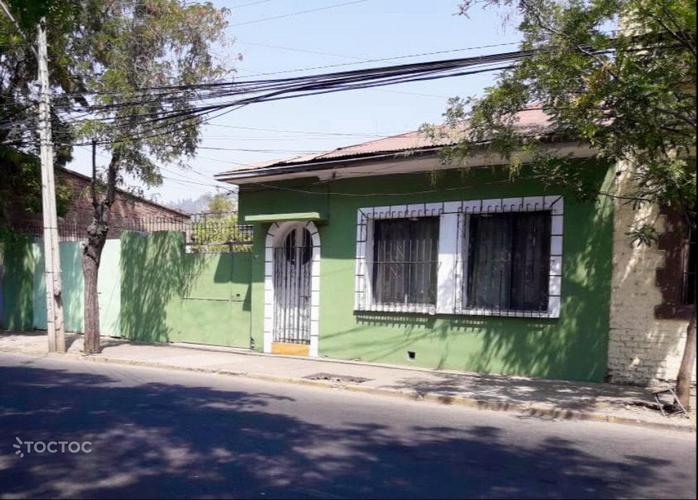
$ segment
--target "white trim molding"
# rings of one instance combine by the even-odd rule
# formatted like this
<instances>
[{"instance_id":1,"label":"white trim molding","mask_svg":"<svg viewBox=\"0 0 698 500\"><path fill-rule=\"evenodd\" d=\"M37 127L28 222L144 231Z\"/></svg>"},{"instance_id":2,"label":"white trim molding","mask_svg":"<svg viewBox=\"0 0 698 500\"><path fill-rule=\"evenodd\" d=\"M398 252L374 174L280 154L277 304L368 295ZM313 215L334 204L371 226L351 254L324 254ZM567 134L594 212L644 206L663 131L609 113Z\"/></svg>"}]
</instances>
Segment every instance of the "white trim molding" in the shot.
<instances>
[{"instance_id":1,"label":"white trim molding","mask_svg":"<svg viewBox=\"0 0 698 500\"><path fill-rule=\"evenodd\" d=\"M311 286L310 323L310 334L309 357L319 357L319 335L320 273L321 250L319 232L313 222L289 221L281 223L273 223L267 233L265 243L264 311L264 323L263 328L264 334L263 349L264 353L272 353L274 318L274 249L293 228L303 228L308 230L311 236L312 246Z\"/></svg>"},{"instance_id":2,"label":"white trim molding","mask_svg":"<svg viewBox=\"0 0 698 500\"><path fill-rule=\"evenodd\" d=\"M398 205L360 208L357 212L356 261L355 282L355 311L397 312L491 316L502 316L544 318L558 318L560 314L562 269L564 201L562 195L537 196ZM495 310L467 308L465 295L467 247L464 243L469 233L470 216L485 213L527 212L532 211L550 211L550 261L548 295L548 306L546 311ZM372 275L373 221L377 219L440 216L439 231L436 305L405 304L375 304L372 295Z\"/></svg>"}]
</instances>

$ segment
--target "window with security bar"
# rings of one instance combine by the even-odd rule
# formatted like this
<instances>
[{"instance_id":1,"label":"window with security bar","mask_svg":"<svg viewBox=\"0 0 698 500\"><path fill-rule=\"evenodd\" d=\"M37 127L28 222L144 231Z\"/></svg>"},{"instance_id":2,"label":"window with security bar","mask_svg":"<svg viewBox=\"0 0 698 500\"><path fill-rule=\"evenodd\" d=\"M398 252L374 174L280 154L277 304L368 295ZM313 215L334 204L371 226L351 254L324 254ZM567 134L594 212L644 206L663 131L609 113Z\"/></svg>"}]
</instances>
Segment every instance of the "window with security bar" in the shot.
<instances>
[{"instance_id":1,"label":"window with security bar","mask_svg":"<svg viewBox=\"0 0 698 500\"><path fill-rule=\"evenodd\" d=\"M414 218L374 220L373 226L372 294L374 304L385 305L435 305L437 292L438 247L439 229L439 217L412 217Z\"/></svg>"},{"instance_id":2,"label":"window with security bar","mask_svg":"<svg viewBox=\"0 0 698 500\"><path fill-rule=\"evenodd\" d=\"M464 247L467 257L463 259L464 271L464 304L466 309L481 309L495 311L544 312L548 310L550 265L551 219L549 210L533 212L487 213L469 215L464 233Z\"/></svg>"}]
</instances>

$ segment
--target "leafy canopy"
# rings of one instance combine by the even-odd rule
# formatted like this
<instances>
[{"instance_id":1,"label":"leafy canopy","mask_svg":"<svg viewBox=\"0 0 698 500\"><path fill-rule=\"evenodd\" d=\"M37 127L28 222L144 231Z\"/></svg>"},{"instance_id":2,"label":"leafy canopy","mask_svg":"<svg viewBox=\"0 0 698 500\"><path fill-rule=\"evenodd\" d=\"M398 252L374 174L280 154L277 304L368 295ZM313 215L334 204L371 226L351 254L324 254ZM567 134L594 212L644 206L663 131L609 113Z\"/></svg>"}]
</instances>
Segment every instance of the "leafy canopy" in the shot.
<instances>
[{"instance_id":1,"label":"leafy canopy","mask_svg":"<svg viewBox=\"0 0 698 500\"><path fill-rule=\"evenodd\" d=\"M208 208L209 212L220 214L229 213L233 212L235 209L235 205L228 196L221 194L217 194L212 196L208 202Z\"/></svg>"},{"instance_id":2,"label":"leafy canopy","mask_svg":"<svg viewBox=\"0 0 698 500\"><path fill-rule=\"evenodd\" d=\"M80 10L79 4L67 0L13 0L6 3L17 25L4 12L0 10L0 180L0 225L6 224L11 217L20 217L25 213L38 213L41 209L41 185L36 98L37 61L33 49L39 19L45 16L47 20L49 55L51 62L50 82L53 86L72 92L76 86L66 65L64 41L73 28L72 21ZM52 113L52 127L55 135L64 139L54 145L55 166L62 167L71 159L70 128L67 122L57 114ZM58 185L57 193L59 214L64 212L70 200L70 190L65 186Z\"/></svg>"},{"instance_id":3,"label":"leafy canopy","mask_svg":"<svg viewBox=\"0 0 698 500\"><path fill-rule=\"evenodd\" d=\"M167 91L157 87L193 85L209 82L226 74L229 70L214 58L211 48L217 44L224 45L227 10L214 8L211 3L193 3L183 0L127 0L105 1L92 0L100 15L86 15L82 29L86 35L72 38L69 49L93 109L87 116L79 115L78 136L100 142L111 155L112 168L131 174L148 185L157 185L162 181L157 163L176 162L186 165L186 159L194 154L199 140L200 117L186 115L193 109L194 89L170 100ZM163 119L164 114L173 110L182 116Z\"/></svg>"},{"instance_id":4,"label":"leafy canopy","mask_svg":"<svg viewBox=\"0 0 698 500\"><path fill-rule=\"evenodd\" d=\"M5 181L0 186L0 220L9 218L9 209L36 212L40 207L40 171L39 167L36 101L37 62L33 49L38 21L45 17L48 37L50 79L54 93L52 121L56 166L63 166L69 161L76 138L99 141L112 156L110 186L121 183L125 171L150 186L162 182L157 162L181 162L194 154L199 138L200 120L196 118L156 120L167 110L188 111L192 106L193 91L174 101L168 100L165 92L141 90L166 85L190 85L208 82L225 74L228 69L213 59L211 46L226 43L223 36L228 10L215 8L209 3L193 3L182 0L12 0L7 3L20 29L3 13L0 17L0 174ZM91 110L83 113L76 112L76 105ZM60 203L68 200L60 190Z\"/></svg>"},{"instance_id":5,"label":"leafy canopy","mask_svg":"<svg viewBox=\"0 0 698 500\"><path fill-rule=\"evenodd\" d=\"M463 158L485 142L485 149L506 159L514 176L519 172L522 152L532 155L534 174L550 182L563 182L585 194L575 166L579 164L553 154L543 146L543 138L520 133L515 126L515 113L537 104L550 116L557 135L581 140L593 146L603 160L630 162L634 189L630 197L634 203L657 203L683 215L690 222L695 214L696 174L694 158L696 142L696 13L694 0L468 0L460 6L464 15L475 3L515 11L523 39L521 49L535 52L502 73L496 85L486 90L484 97L473 99L452 99L445 115L448 124L457 128L469 123L460 143L448 153L453 158ZM653 227L633 228L633 237L648 243L657 236Z\"/></svg>"}]
</instances>

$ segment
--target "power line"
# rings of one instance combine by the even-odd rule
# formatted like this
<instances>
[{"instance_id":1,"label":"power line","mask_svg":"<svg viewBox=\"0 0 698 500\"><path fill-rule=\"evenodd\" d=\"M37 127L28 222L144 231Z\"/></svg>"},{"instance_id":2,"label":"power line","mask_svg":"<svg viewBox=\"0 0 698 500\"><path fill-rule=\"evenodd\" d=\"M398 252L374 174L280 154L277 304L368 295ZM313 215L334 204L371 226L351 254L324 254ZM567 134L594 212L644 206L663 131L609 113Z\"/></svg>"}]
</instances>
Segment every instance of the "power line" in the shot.
<instances>
[{"instance_id":1,"label":"power line","mask_svg":"<svg viewBox=\"0 0 698 500\"><path fill-rule=\"evenodd\" d=\"M335 4L317 8L293 12L281 15L257 19L245 22L229 25L232 27L236 27L259 23L274 20L295 16L315 12L351 5L365 2L369 0L354 0L354 1Z\"/></svg>"},{"instance_id":2,"label":"power line","mask_svg":"<svg viewBox=\"0 0 698 500\"><path fill-rule=\"evenodd\" d=\"M505 69L509 66L497 66L498 62L513 61L529 55L530 51L518 51L474 57L418 63L290 78L245 82L241 85L236 81L201 85L199 99L213 101L210 105L182 106L189 97L192 86L174 87L170 86L153 89L159 92L170 94L168 98L174 104L181 103L172 108L148 113L130 113L130 118L151 117L141 122L137 130L133 130L130 124L123 125L135 140L161 135L157 130L167 127L166 133L171 133L174 126L194 126L213 119L212 113L220 111L220 115L250 104L326 93L361 89L407 82L428 80ZM84 108L83 116L139 104L139 100L130 102ZM244 96L247 93L258 93L250 97L242 97L226 101L226 97ZM124 139L100 141L100 144L123 142ZM102 119L106 124L117 119L113 116ZM478 66L482 69L463 71L459 70ZM77 122L81 117L72 119Z\"/></svg>"},{"instance_id":3,"label":"power line","mask_svg":"<svg viewBox=\"0 0 698 500\"><path fill-rule=\"evenodd\" d=\"M442 78L475 74L484 72L505 70L513 66L492 66L483 69L464 71L446 74L428 74L439 71L435 69L420 76L413 75L407 76L393 76L375 81L364 82L359 79L351 79L347 83L323 86L322 84L301 86L299 89L287 88L257 96L192 108L185 111L180 110L141 114L140 116L153 116L141 124L142 129L134 132L128 124L120 125L131 132L130 140L140 140L173 133L173 128L191 120L198 120L202 123L214 118L206 116L218 111L222 111L218 117L249 104L274 101L351 90L355 90L411 81L422 81ZM99 145L122 143L129 140L128 135L123 138L99 141ZM165 132L155 132L166 128Z\"/></svg>"},{"instance_id":4,"label":"power line","mask_svg":"<svg viewBox=\"0 0 698 500\"><path fill-rule=\"evenodd\" d=\"M453 49L448 49L428 52L408 54L404 55L379 58L358 60L357 62L347 63L341 63L283 70L269 72L255 73L245 76L248 78L259 76L267 76L323 69L327 69L380 62L384 62L412 58L461 52L475 50L515 45L519 45L519 42L506 42L508 43L493 44ZM302 51L304 50L284 47L277 47L277 48L296 51ZM357 57L334 55L336 57L340 57L356 59L362 59Z\"/></svg>"},{"instance_id":5,"label":"power line","mask_svg":"<svg viewBox=\"0 0 698 500\"><path fill-rule=\"evenodd\" d=\"M302 153L300 154L316 153L323 152L320 150L304 150L282 149L262 149L240 148L227 148L223 147L203 146L198 146L197 149L209 150L228 151L248 152L281 154L288 153Z\"/></svg>"},{"instance_id":6,"label":"power line","mask_svg":"<svg viewBox=\"0 0 698 500\"><path fill-rule=\"evenodd\" d=\"M10 20L20 35L30 47L35 56L38 58L39 54L33 43L29 40L25 33L22 30L19 24L12 14L9 8L4 1L5 0L0 0L0 7L4 12L5 14Z\"/></svg>"},{"instance_id":7,"label":"power line","mask_svg":"<svg viewBox=\"0 0 698 500\"><path fill-rule=\"evenodd\" d=\"M285 78L220 82L192 85L168 86L139 89L125 96L133 96L128 101L82 108L83 118L97 113L116 113L125 108L129 111L128 117L132 119L144 118L134 127L125 121L117 126L116 132L121 128L123 135L103 140L98 144L112 144L133 140L140 140L180 131L186 127L194 127L250 104L354 90L404 83L440 79L510 69L515 62L543 51L536 49L489 54L462 58L412 63ZM161 99L160 107L154 111L143 113L134 112L134 107L140 107L154 99ZM119 115L112 114L101 119L104 124L118 123ZM594 55L613 54L610 50L594 51ZM202 103L193 105L192 98Z\"/></svg>"},{"instance_id":8,"label":"power line","mask_svg":"<svg viewBox=\"0 0 698 500\"><path fill-rule=\"evenodd\" d=\"M182 99L176 92L188 93L183 97L193 100L199 100L218 95L242 94L281 89L285 86L296 86L311 82L324 82L341 79L364 78L377 78L402 75L407 76L411 73L452 70L462 67L515 60L533 55L541 50L519 50L515 51L459 58L384 66L285 78L256 80L244 79L185 85L170 85L140 88L128 93L102 92L94 91L88 94L97 95L113 96L156 97L168 96ZM422 53L386 58L366 60L363 63L370 63L428 55L433 53ZM102 108L115 107L121 105L130 105L135 103L117 103ZM327 65L309 69L334 67L338 65ZM206 91L213 94L201 94ZM72 94L61 94L66 97ZM437 51L443 53L449 51Z\"/></svg>"}]
</instances>

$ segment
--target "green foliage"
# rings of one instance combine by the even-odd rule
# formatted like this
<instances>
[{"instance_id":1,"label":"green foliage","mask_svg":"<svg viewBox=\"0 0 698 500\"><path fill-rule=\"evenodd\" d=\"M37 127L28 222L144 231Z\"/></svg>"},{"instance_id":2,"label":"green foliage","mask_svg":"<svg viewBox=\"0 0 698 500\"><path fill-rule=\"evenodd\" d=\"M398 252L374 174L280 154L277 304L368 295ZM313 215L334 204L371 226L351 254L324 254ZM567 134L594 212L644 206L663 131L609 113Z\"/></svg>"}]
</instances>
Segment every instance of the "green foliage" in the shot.
<instances>
[{"instance_id":1,"label":"green foliage","mask_svg":"<svg viewBox=\"0 0 698 500\"><path fill-rule=\"evenodd\" d=\"M65 57L63 41L67 32L71 30L70 18L79 4L68 0L35 0L31 1L13 0L7 3L18 27L4 13L0 12L0 113L0 224L7 224L10 214L36 213L41 210L41 184L37 127L37 112L33 87L37 73L37 62L32 48L38 21L43 16L48 16L48 27L49 57L52 62L50 74L51 83L56 87L72 90L75 86L64 63ZM58 114L52 113L53 136L59 138L54 145L54 155L56 168L65 165L71 158L70 127ZM64 212L70 197L65 186L59 186L57 203L59 214Z\"/></svg>"},{"instance_id":2,"label":"green foliage","mask_svg":"<svg viewBox=\"0 0 698 500\"><path fill-rule=\"evenodd\" d=\"M659 238L659 235L657 231L653 226L647 225L639 225L641 226L634 227L625 234L629 236L632 243L639 246L649 246L657 242Z\"/></svg>"},{"instance_id":3,"label":"green foliage","mask_svg":"<svg viewBox=\"0 0 698 500\"><path fill-rule=\"evenodd\" d=\"M89 101L97 110L82 121L77 132L78 136L106 143L105 147L112 155L112 167L118 170L117 183L125 171L148 185L157 185L162 181L157 163L176 162L183 164L194 154L199 140L200 117L183 118L192 108L191 98L196 94L194 88L181 99L169 100L166 93L155 87L192 85L209 82L226 74L228 69L216 62L211 51L212 45L225 42L223 36L228 10L215 8L209 3L193 3L182 0L130 0L102 1L92 0L99 15L88 15L82 20L81 28L86 35L70 39L69 53L75 58L76 69L85 88L91 93ZM174 110L183 116L160 120L164 113Z\"/></svg>"},{"instance_id":4,"label":"green foliage","mask_svg":"<svg viewBox=\"0 0 698 500\"><path fill-rule=\"evenodd\" d=\"M24 152L15 147L0 145L0 177L2 181L0 185L0 226L8 226L12 216L21 218L23 214L35 214L41 212L41 176L39 159L36 155ZM67 210L72 199L72 192L66 184L58 184L56 192L58 214L63 215Z\"/></svg>"},{"instance_id":5,"label":"green foliage","mask_svg":"<svg viewBox=\"0 0 698 500\"><path fill-rule=\"evenodd\" d=\"M226 196L221 194L217 194L212 196L208 203L208 208L210 212L220 214L232 212L235 208L233 202Z\"/></svg>"},{"instance_id":6,"label":"green foliage","mask_svg":"<svg viewBox=\"0 0 698 500\"><path fill-rule=\"evenodd\" d=\"M695 150L696 144L696 13L694 0L497 0L468 0L460 8L465 15L473 3L514 9L520 21L518 27L523 37L521 49L536 51L502 73L496 85L487 89L483 98L450 100L445 119L448 125L465 131L459 144L447 152L447 159L458 160L479 151L499 155L508 163L513 176L517 175L523 153L531 155L536 170L542 178L571 184L578 193L589 195L574 175L579 163L550 151L545 145L551 138L580 140L596 149L598 158L613 162L624 161L630 166L634 189L628 200L636 204L656 203L683 215L692 225L695 216L696 188ZM551 130L522 132L516 125L515 114L532 105L540 107L551 117ZM652 243L652 228L633 228L636 242Z\"/></svg>"},{"instance_id":7,"label":"green foliage","mask_svg":"<svg viewBox=\"0 0 698 500\"><path fill-rule=\"evenodd\" d=\"M40 204L37 188L40 179L26 155L38 157L37 118L33 85L37 75L37 62L32 48L39 19L46 18L54 110L73 108L75 104L101 106L100 111L71 117L71 124L54 112L52 119L56 165L61 166L70 160L74 138L97 139L108 144L104 147L112 154L114 175L103 182L114 185L121 183L124 173L131 174L148 186L161 183L158 162L185 162L193 155L199 140L200 119L194 117L184 120L173 118L153 124L153 120L166 110L188 111L192 106L187 98L168 103L163 92L141 89L170 85L189 85L207 82L224 75L228 69L215 62L211 52L211 45L225 43L223 36L228 10L215 8L209 3L195 3L180 0L10 0L9 6L21 32L3 12L0 18L0 113L0 147L4 148L0 162L0 176L9 179L11 174L21 174L11 186L3 184L2 189L12 190L27 205L21 208L35 210ZM0 199L0 217L7 212L10 198L3 195ZM10 163L14 159L22 160L17 164Z\"/></svg>"},{"instance_id":8,"label":"green foliage","mask_svg":"<svg viewBox=\"0 0 698 500\"><path fill-rule=\"evenodd\" d=\"M207 253L246 252L251 250L251 233L243 233L238 225L237 213L215 213L213 214L208 214L195 220L192 224L192 242L191 249L196 252Z\"/></svg>"}]
</instances>

